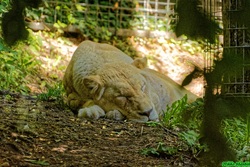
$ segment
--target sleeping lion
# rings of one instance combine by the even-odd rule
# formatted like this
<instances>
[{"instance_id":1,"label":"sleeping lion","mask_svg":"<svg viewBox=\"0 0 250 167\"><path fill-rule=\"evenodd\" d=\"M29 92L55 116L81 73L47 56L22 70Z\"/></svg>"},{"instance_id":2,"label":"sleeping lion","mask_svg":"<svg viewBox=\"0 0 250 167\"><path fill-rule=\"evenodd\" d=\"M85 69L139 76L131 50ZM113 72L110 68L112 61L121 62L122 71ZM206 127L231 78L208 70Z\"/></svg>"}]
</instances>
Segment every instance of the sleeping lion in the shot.
<instances>
[{"instance_id":1,"label":"sleeping lion","mask_svg":"<svg viewBox=\"0 0 250 167\"><path fill-rule=\"evenodd\" d=\"M126 119L138 122L157 121L166 108L167 105L171 105L175 101L180 99L187 93L189 103L193 101L197 98L197 96L183 88L166 76L148 68L146 59L136 59L134 60L120 50L108 44L102 44L89 41L84 41L79 46L74 53L70 62L66 70L63 82L67 95L68 104L75 114L78 114L78 116L92 119L98 119L101 117L105 117L109 119L120 120Z\"/></svg>"}]
</instances>

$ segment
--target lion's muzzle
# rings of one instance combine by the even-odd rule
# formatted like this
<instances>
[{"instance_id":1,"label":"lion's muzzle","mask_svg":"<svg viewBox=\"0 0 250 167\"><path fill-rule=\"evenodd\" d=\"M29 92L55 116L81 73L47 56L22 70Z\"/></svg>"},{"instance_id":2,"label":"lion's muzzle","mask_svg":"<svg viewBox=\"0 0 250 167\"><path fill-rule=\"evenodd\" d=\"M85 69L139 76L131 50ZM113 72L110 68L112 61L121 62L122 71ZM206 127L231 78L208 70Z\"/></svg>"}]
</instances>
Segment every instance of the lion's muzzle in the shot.
<instances>
[{"instance_id":1,"label":"lion's muzzle","mask_svg":"<svg viewBox=\"0 0 250 167\"><path fill-rule=\"evenodd\" d=\"M151 121L158 121L159 119L158 113L157 112L154 107L150 110L148 117L150 122Z\"/></svg>"}]
</instances>

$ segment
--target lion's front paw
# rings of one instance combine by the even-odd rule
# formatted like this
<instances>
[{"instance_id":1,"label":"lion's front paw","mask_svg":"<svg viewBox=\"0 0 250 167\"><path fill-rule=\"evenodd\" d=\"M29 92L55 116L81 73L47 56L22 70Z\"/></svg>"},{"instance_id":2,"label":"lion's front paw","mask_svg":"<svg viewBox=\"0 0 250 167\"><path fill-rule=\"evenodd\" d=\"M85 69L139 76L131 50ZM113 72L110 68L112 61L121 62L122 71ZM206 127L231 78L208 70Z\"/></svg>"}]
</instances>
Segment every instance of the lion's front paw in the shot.
<instances>
[{"instance_id":1,"label":"lion's front paw","mask_svg":"<svg viewBox=\"0 0 250 167\"><path fill-rule=\"evenodd\" d=\"M113 110L106 113L106 118L121 121L119 120L124 120L125 119L124 115L120 114L122 113L117 110Z\"/></svg>"},{"instance_id":2,"label":"lion's front paw","mask_svg":"<svg viewBox=\"0 0 250 167\"><path fill-rule=\"evenodd\" d=\"M78 117L81 117L88 118L96 120L100 118L100 117L104 117L105 115L105 114L104 110L97 105L93 105L93 106L83 108L78 111Z\"/></svg>"}]
</instances>

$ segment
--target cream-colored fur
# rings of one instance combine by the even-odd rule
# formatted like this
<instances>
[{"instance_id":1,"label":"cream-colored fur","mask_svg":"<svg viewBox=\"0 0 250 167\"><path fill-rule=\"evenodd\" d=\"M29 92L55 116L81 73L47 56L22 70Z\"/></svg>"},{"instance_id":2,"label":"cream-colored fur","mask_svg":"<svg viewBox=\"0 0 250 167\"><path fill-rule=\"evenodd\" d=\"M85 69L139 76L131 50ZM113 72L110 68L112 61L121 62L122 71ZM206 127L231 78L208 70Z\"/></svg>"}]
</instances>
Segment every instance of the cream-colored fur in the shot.
<instances>
[{"instance_id":1,"label":"cream-colored fur","mask_svg":"<svg viewBox=\"0 0 250 167\"><path fill-rule=\"evenodd\" d=\"M158 120L159 117L166 108L166 106L181 98L186 94L188 95L189 101L194 101L197 97L185 89L181 87L169 78L153 70L147 68L147 63L146 59L138 59L134 60L118 49L108 44L101 44L88 41L84 41L79 46L75 52L66 70L63 82L67 93L68 103L71 109L77 112L79 117L83 117L95 119L105 116L110 119L121 120L126 119L141 122L145 122L151 120Z\"/></svg>"}]
</instances>

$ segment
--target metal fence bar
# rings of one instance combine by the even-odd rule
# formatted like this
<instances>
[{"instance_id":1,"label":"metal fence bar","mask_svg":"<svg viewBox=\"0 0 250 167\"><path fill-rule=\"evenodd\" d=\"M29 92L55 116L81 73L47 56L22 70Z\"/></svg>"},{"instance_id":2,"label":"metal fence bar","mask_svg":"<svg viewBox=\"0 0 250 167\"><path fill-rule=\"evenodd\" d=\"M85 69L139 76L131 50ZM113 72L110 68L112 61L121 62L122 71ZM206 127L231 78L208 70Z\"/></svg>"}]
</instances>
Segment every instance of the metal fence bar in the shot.
<instances>
[{"instance_id":1,"label":"metal fence bar","mask_svg":"<svg viewBox=\"0 0 250 167\"><path fill-rule=\"evenodd\" d=\"M111 0L107 1L109 3L102 4L96 3L92 3L88 0L80 1L69 2L65 2L54 0L44 0L50 7L55 8L54 13L54 23L58 21L65 22L66 18L66 14L64 13L70 12L76 15L82 16L86 20L91 18L98 22L99 26L104 26L108 28L122 29L126 29L130 27L134 29L143 30L162 31L166 31L170 30L169 20L171 20L170 15L174 15L175 0L170 1L170 0L163 1L159 0L138 0L134 7L127 7L121 4L134 2L130 0L122 0L115 3ZM80 5L85 10L81 11L76 9L75 5ZM61 10L56 10L56 6L62 6ZM69 9L65 9L64 6L68 6L69 7L71 11L67 11Z\"/></svg>"}]
</instances>

